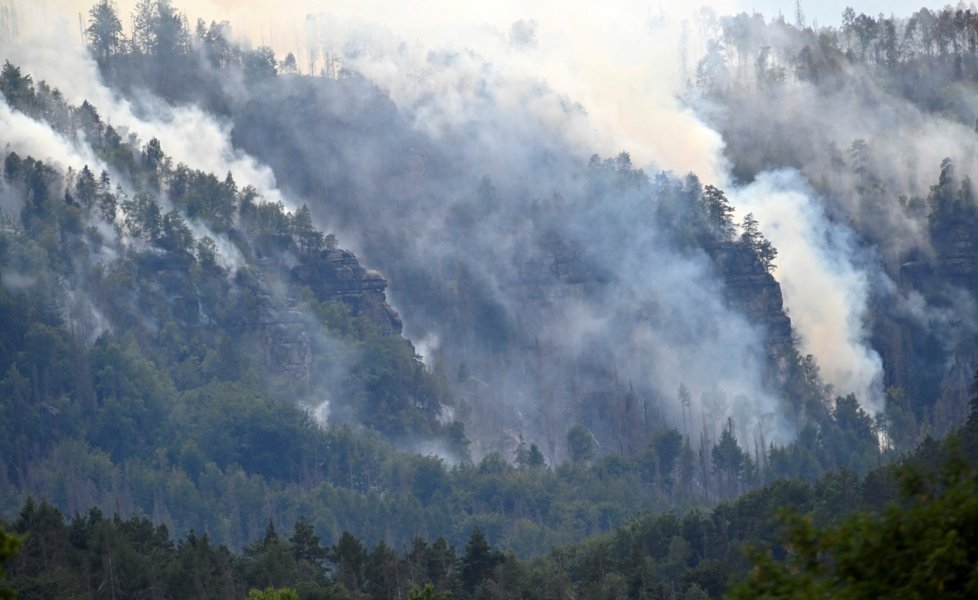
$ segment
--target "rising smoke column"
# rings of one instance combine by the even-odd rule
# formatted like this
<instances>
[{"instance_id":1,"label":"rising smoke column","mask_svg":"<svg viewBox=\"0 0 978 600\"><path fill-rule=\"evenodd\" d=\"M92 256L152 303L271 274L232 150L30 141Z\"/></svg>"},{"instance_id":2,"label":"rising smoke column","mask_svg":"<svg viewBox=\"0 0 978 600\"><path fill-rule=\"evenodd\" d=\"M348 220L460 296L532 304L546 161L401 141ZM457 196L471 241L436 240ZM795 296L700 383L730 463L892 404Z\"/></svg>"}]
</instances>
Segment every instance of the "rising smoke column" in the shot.
<instances>
[{"instance_id":1,"label":"rising smoke column","mask_svg":"<svg viewBox=\"0 0 978 600\"><path fill-rule=\"evenodd\" d=\"M879 270L856 244L852 232L843 225L831 222L826 215L823 202L800 175L793 171L763 172L752 184L734 189L733 198L741 213L753 213L760 223L764 235L773 242L779 252L775 274L781 285L794 327L801 337L801 351L817 357L824 378L838 394L854 393L863 405L874 411L882 411L882 359L869 343L868 314L873 271Z\"/></svg>"}]
</instances>

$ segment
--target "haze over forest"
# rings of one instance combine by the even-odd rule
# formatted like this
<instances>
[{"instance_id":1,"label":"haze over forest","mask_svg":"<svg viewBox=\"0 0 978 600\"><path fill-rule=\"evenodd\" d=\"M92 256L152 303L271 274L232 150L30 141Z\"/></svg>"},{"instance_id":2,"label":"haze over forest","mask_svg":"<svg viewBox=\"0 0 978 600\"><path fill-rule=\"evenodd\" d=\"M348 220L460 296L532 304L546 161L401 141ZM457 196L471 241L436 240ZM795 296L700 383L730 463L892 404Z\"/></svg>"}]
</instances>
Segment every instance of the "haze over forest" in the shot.
<instances>
[{"instance_id":1,"label":"haze over forest","mask_svg":"<svg viewBox=\"0 0 978 600\"><path fill-rule=\"evenodd\" d=\"M7 571L23 597L84 594L239 597L251 590L289 588L302 597L495 597L528 594L544 580L557 597L694 597L750 593L743 542L773 545L773 509L786 503L829 528L853 510L878 511L898 494L896 463L937 467L963 444L965 464L976 459L972 393L978 354L978 212L972 180L978 169L978 14L973 7L837 7L719 2L695 8L627 1L601 6L566 3L225 2L0 0L0 149L0 519L27 540ZM216 565L206 575L176 567L146 575L139 532L155 535L159 565L198 550ZM612 570L621 582L585 566L627 536ZM107 555L85 575L76 568L104 537ZM117 573L106 556L134 561Z\"/></svg>"}]
</instances>

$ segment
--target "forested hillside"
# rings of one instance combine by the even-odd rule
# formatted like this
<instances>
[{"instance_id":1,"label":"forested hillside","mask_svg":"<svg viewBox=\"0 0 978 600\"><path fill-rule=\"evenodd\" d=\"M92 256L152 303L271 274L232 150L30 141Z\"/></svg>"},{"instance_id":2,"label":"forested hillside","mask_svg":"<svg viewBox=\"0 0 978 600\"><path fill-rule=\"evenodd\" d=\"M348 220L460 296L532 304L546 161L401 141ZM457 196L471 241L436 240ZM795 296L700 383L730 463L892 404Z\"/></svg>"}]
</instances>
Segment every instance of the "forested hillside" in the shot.
<instances>
[{"instance_id":1,"label":"forested hillside","mask_svg":"<svg viewBox=\"0 0 978 600\"><path fill-rule=\"evenodd\" d=\"M462 423L444 420L452 402L445 372L424 366L399 333L400 319L383 300L385 281L312 226L305 206L292 214L248 188L171 161L158 141L123 140L90 104L72 108L60 102L57 93L8 63L2 75L6 95L24 113L81 130L102 165L127 175L115 186L107 170L61 173L42 162L10 152L4 161L4 192L25 199L19 221L7 220L3 238L7 286L3 297L7 320L3 382L10 413L3 439L9 508L16 508L29 494L49 498L71 514L99 504L106 510L149 515L183 533L193 527L239 549L272 519L288 523L300 511L314 510L329 540L345 527L368 539L407 542L414 536L445 536L459 544L476 525L505 546L531 553L615 526L636 510L686 506L733 495L760 482L792 473L809 475L844 466L863 470L879 460L870 419L851 397L819 415L827 426L804 446L773 447L757 461L737 442L734 420L709 425L718 441L684 435L643 406L640 420L617 417L623 452L601 453L592 431L580 424L565 432L569 458L556 468L535 443L521 442L513 454L492 453L472 464ZM719 228L732 228L723 192L711 187L687 191L675 181L671 199L702 211L681 235L773 290L777 316L777 288L759 257L767 242L755 232L721 243ZM593 184L619 190L630 178L637 187L652 184L618 159L589 165ZM396 454L426 445L450 459ZM638 411L635 392L618 383L611 392L631 400L633 415ZM790 342L771 341L770 352L791 352ZM661 210L678 210L664 193ZM358 506L365 501L374 507L367 515Z\"/></svg>"},{"instance_id":2,"label":"forested hillside","mask_svg":"<svg viewBox=\"0 0 978 600\"><path fill-rule=\"evenodd\" d=\"M866 341L880 355L883 387L888 393L884 410L896 439L921 428L941 435L959 425L967 411L967 388L978 353L975 341L976 246L972 232L976 216L973 190L975 131L974 85L978 78L974 9L962 7L931 11L925 8L905 18L866 15L850 9L843 15L841 28L820 28L744 14L713 20L716 40L695 72L696 87L727 110L706 113L722 134L735 178L749 182L776 168L793 168L825 198L827 216L850 227L862 247L872 249L864 268L872 279L867 304Z\"/></svg>"},{"instance_id":3,"label":"forested hillside","mask_svg":"<svg viewBox=\"0 0 978 600\"><path fill-rule=\"evenodd\" d=\"M240 597L249 589L249 598L568 598L699 598L718 597L730 590L735 598L853 597L867 598L934 593L940 597L967 598L975 594L974 563L978 553L975 537L978 468L978 412L973 412L966 426L941 443L930 440L896 465L873 469L863 478L846 469L808 483L783 478L711 509L632 518L616 531L527 560L494 548L478 528L463 545L453 546L440 537L430 544L419 537L397 548L380 541L373 548L346 532L332 545L323 544L311 522L301 516L287 532L268 523L265 530L238 554L196 532L174 541L165 525L155 527L147 517L109 518L97 509L67 520L54 506L27 502L9 528L27 541L9 566L9 585L23 598L71 597L77 595L137 597Z\"/></svg>"},{"instance_id":4,"label":"forested hillside","mask_svg":"<svg viewBox=\"0 0 978 600\"><path fill-rule=\"evenodd\" d=\"M0 518L22 541L7 573L21 597L277 597L409 597L685 597L793 593L796 572L814 595L842 589L852 551L843 539L899 525L899 513L839 520L858 509L879 513L890 500L926 521L971 490L974 436L968 401L978 356L978 214L974 192L978 67L974 10L961 8L879 19L847 10L838 28L776 18L700 11L683 23L652 19L647 26L667 39L675 24L681 64L669 119L689 127L656 157L596 149L603 106L577 103L554 73L525 74L551 41L547 24L525 19L489 36L504 52L474 36L470 46L425 47L386 28L311 14L305 19L307 55L249 43L227 22L202 20L168 0L139 0L130 14L103 0L81 14L80 34L44 11L0 1L0 324ZM716 142L703 173L668 170L672 152L685 158L705 130ZM797 519L784 546L773 515L789 506L825 530L816 532ZM914 467L902 498L892 460ZM745 543L762 549L748 560Z\"/></svg>"}]
</instances>

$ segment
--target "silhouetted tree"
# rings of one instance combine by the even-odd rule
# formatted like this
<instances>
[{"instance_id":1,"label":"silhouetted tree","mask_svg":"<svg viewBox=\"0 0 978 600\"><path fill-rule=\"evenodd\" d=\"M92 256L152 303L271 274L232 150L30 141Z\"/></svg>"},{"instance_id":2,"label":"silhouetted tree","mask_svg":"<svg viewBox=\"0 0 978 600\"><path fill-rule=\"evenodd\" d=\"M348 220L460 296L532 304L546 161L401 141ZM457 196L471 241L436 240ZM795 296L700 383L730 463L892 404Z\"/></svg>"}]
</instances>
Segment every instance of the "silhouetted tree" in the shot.
<instances>
[{"instance_id":1,"label":"silhouetted tree","mask_svg":"<svg viewBox=\"0 0 978 600\"><path fill-rule=\"evenodd\" d=\"M488 543L481 529L475 528L466 546L465 554L462 559L461 574L462 582L465 590L472 592L482 581L490 576L494 568L503 561L503 556L499 552L492 549Z\"/></svg>"},{"instance_id":2,"label":"silhouetted tree","mask_svg":"<svg viewBox=\"0 0 978 600\"><path fill-rule=\"evenodd\" d=\"M89 10L89 25L86 32L89 47L96 60L103 64L112 56L122 49L124 41L122 24L119 18L114 3L109 0L101 0Z\"/></svg>"}]
</instances>

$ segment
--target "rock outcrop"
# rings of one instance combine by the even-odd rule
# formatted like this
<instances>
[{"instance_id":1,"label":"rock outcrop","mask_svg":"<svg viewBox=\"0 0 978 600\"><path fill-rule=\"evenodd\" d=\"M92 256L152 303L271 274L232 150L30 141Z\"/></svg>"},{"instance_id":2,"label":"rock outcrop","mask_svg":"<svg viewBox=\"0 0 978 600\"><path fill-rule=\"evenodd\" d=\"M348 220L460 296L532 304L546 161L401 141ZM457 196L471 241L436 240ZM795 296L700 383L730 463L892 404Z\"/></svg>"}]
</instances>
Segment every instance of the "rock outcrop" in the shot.
<instances>
[{"instance_id":1,"label":"rock outcrop","mask_svg":"<svg viewBox=\"0 0 978 600\"><path fill-rule=\"evenodd\" d=\"M950 222L939 230L931 233L936 257L933 266L934 275L945 283L970 291L973 295L978 294L978 233L975 229L978 220L971 214L967 214L958 219Z\"/></svg>"},{"instance_id":2,"label":"rock outcrop","mask_svg":"<svg viewBox=\"0 0 978 600\"><path fill-rule=\"evenodd\" d=\"M873 345L881 354L885 372L884 387L895 389L916 400L912 408L918 421L930 421L936 434L942 435L952 430L967 418L974 365L978 359L978 347L974 336L976 317L975 307L978 290L978 218L973 207L959 206L951 213L930 221L931 251L914 250L905 257L894 280L906 302L882 306L874 312Z\"/></svg>"},{"instance_id":3,"label":"rock outcrop","mask_svg":"<svg viewBox=\"0 0 978 600\"><path fill-rule=\"evenodd\" d=\"M722 242L707 249L714 261L725 284L725 293L728 301L746 316L749 322L764 328L766 349L771 359L780 360L790 353L793 345L791 321L785 312L780 284L764 267L751 250L742 244L733 242Z\"/></svg>"},{"instance_id":4,"label":"rock outcrop","mask_svg":"<svg viewBox=\"0 0 978 600\"><path fill-rule=\"evenodd\" d=\"M341 249L326 249L302 260L299 264L291 269L291 279L294 284L309 287L319 301L338 301L347 305L354 316L362 315L369 319L381 332L399 334L403 328L400 316L386 301L385 292L388 282L380 273L364 268L352 252Z\"/></svg>"},{"instance_id":5,"label":"rock outcrop","mask_svg":"<svg viewBox=\"0 0 978 600\"><path fill-rule=\"evenodd\" d=\"M398 313L386 303L385 291L388 284L382 274L364 268L352 252L341 249L328 249L302 258L287 271L291 290L288 294L274 294L270 282L278 279L289 255L266 256L255 261L258 269L248 272L247 281L238 282L250 289L258 302L258 325L261 330L263 361L271 373L287 376L297 381L309 381L312 358L312 341L308 332L318 330L311 315L298 309L298 287L308 287L319 301L334 301L344 303L354 316L363 315L383 333L399 334L403 326Z\"/></svg>"},{"instance_id":6,"label":"rock outcrop","mask_svg":"<svg viewBox=\"0 0 978 600\"><path fill-rule=\"evenodd\" d=\"M262 320L262 335L265 364L280 373L288 375L298 381L308 381L310 374L309 370L311 362L311 347L308 333L309 327L308 318L299 311L292 309L266 310Z\"/></svg>"}]
</instances>

